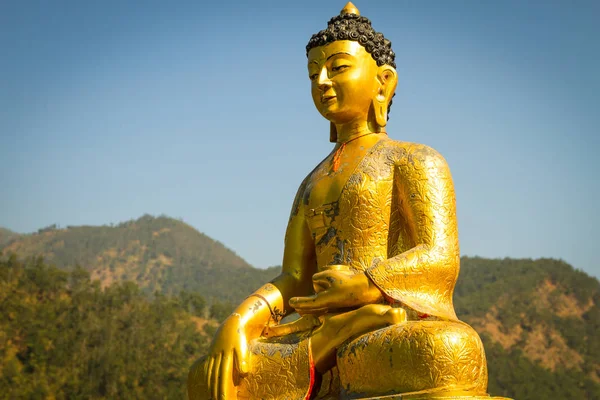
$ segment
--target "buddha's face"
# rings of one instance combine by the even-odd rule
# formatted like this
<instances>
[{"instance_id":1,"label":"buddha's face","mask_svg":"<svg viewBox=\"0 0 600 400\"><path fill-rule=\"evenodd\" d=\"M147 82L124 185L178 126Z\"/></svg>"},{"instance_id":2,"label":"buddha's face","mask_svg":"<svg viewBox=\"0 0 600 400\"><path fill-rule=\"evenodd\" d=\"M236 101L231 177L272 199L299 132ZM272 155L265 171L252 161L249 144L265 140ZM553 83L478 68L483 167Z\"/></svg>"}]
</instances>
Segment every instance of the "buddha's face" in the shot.
<instances>
[{"instance_id":1,"label":"buddha's face","mask_svg":"<svg viewBox=\"0 0 600 400\"><path fill-rule=\"evenodd\" d=\"M381 87L377 79L378 69L377 63L367 51L357 41L341 40L311 49L308 54L308 71L311 82L311 88L312 96L315 106L324 117L335 124L343 124L367 120L372 102Z\"/></svg>"}]
</instances>

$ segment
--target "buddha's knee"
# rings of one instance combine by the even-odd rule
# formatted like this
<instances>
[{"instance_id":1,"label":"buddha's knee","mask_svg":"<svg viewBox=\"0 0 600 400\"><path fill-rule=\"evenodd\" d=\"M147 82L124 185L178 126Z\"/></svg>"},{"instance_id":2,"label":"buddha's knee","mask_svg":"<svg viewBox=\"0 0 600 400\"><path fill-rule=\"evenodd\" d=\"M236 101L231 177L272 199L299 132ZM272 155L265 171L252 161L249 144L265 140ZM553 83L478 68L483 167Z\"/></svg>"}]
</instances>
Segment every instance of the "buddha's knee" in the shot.
<instances>
[{"instance_id":1,"label":"buddha's knee","mask_svg":"<svg viewBox=\"0 0 600 400\"><path fill-rule=\"evenodd\" d=\"M195 362L190 369L187 380L188 396L188 400L205 400L210 397L207 382L205 363L208 356L204 356Z\"/></svg>"},{"instance_id":2,"label":"buddha's knee","mask_svg":"<svg viewBox=\"0 0 600 400\"><path fill-rule=\"evenodd\" d=\"M477 333L468 325L458 322L434 321L416 321L399 324L363 335L343 346L338 351L337 358L341 387L349 398L358 394L378 395L420 392L485 394L487 386L487 367L483 346Z\"/></svg>"}]
</instances>

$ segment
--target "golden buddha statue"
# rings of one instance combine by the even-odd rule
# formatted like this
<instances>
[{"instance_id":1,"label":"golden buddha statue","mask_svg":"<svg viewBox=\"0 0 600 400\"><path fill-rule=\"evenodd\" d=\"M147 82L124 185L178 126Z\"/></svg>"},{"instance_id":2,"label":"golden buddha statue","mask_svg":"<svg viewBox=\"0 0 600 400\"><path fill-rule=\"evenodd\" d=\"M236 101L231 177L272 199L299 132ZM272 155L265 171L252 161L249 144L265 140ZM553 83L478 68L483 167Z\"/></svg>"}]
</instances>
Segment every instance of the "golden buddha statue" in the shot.
<instances>
[{"instance_id":1,"label":"golden buddha statue","mask_svg":"<svg viewBox=\"0 0 600 400\"><path fill-rule=\"evenodd\" d=\"M331 153L303 180L294 202L286 233L281 275L249 296L218 329L208 355L193 364L188 379L189 399L353 399L366 398L437 399L488 399L486 358L480 338L471 327L457 319L451 299L459 270L459 250L454 190L449 168L441 155L427 146L388 139L385 129L398 78L390 41L372 29L370 22L349 2L339 15L330 20L327 28L312 37L307 46L308 72L314 105L330 123L330 140L336 144ZM290 322L282 321L282 316L295 313L301 317Z\"/></svg>"}]
</instances>

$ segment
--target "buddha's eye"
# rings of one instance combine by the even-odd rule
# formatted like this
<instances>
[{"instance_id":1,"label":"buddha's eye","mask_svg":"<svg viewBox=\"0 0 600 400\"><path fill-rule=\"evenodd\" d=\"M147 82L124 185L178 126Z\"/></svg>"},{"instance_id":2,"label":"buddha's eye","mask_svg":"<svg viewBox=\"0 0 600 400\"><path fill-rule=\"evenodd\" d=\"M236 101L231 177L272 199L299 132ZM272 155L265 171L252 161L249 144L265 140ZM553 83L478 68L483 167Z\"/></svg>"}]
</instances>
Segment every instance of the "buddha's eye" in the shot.
<instances>
[{"instance_id":1,"label":"buddha's eye","mask_svg":"<svg viewBox=\"0 0 600 400\"><path fill-rule=\"evenodd\" d=\"M331 71L336 72L342 71L350 67L351 66L343 64L341 65L332 67Z\"/></svg>"},{"instance_id":2,"label":"buddha's eye","mask_svg":"<svg viewBox=\"0 0 600 400\"><path fill-rule=\"evenodd\" d=\"M317 79L318 75L318 73L317 75L316 73L311 75L310 74L309 79L312 81L316 79Z\"/></svg>"}]
</instances>

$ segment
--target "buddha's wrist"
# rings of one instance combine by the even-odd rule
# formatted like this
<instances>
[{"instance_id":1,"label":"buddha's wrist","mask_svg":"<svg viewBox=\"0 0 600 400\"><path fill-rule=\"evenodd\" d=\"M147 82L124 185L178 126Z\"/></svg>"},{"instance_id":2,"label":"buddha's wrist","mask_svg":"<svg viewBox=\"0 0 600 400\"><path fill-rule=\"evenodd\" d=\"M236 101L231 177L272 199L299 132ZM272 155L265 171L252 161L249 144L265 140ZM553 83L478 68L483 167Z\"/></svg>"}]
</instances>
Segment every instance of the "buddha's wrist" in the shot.
<instances>
[{"instance_id":1,"label":"buddha's wrist","mask_svg":"<svg viewBox=\"0 0 600 400\"><path fill-rule=\"evenodd\" d=\"M247 297L236 309L231 317L238 320L239 328L243 330L246 335L249 339L259 337L266 325L271 325L277 323L282 318L283 314L277 306L282 303L281 295L266 284L267 288L264 287Z\"/></svg>"},{"instance_id":2,"label":"buddha's wrist","mask_svg":"<svg viewBox=\"0 0 600 400\"><path fill-rule=\"evenodd\" d=\"M368 282L368 288L367 292L369 293L369 297L371 298L371 302L374 304L379 303L385 299L384 294L382 291L374 282L367 271L365 271L364 274Z\"/></svg>"},{"instance_id":3,"label":"buddha's wrist","mask_svg":"<svg viewBox=\"0 0 600 400\"><path fill-rule=\"evenodd\" d=\"M259 336L255 332L259 330L260 322L255 320L257 316L248 314L248 308L244 306L243 302L224 322L223 325L228 325L235 328L238 333L246 336L246 338L251 339Z\"/></svg>"}]
</instances>

